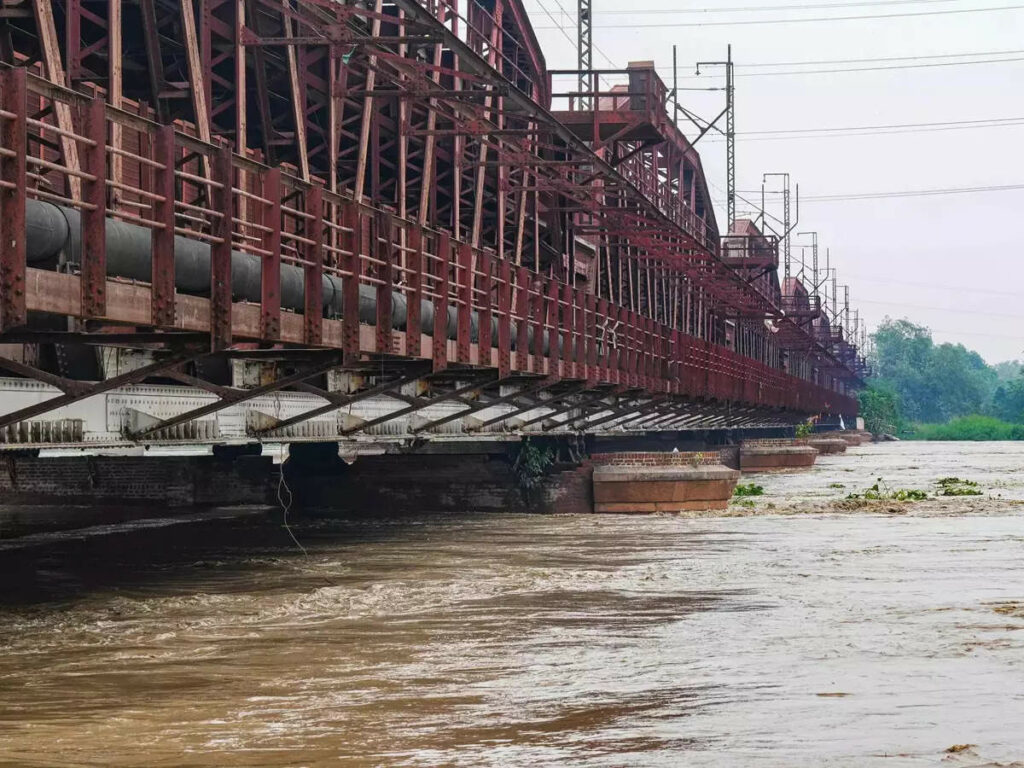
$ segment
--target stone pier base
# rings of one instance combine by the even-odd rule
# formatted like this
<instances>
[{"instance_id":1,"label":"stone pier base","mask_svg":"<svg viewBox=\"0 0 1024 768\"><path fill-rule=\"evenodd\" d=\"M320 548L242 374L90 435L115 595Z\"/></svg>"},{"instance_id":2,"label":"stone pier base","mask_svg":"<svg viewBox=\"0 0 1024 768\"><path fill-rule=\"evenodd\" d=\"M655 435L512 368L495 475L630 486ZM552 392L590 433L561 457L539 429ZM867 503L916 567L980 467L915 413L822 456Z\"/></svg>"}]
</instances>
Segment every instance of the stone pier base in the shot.
<instances>
[{"instance_id":1,"label":"stone pier base","mask_svg":"<svg viewBox=\"0 0 1024 768\"><path fill-rule=\"evenodd\" d=\"M841 453L846 452L848 444L846 440L836 437L823 437L814 437L797 439L796 443L810 446L816 450L822 455Z\"/></svg>"},{"instance_id":2,"label":"stone pier base","mask_svg":"<svg viewBox=\"0 0 1024 768\"><path fill-rule=\"evenodd\" d=\"M872 441L873 438L872 434L865 431L853 430L846 430L835 433L839 438L847 442L848 445L857 446Z\"/></svg>"},{"instance_id":3,"label":"stone pier base","mask_svg":"<svg viewBox=\"0 0 1024 768\"><path fill-rule=\"evenodd\" d=\"M594 511L600 513L646 513L725 509L731 498L740 473L719 463L720 459L717 451L703 453L634 453L597 455L593 457L595 465L593 476Z\"/></svg>"},{"instance_id":4,"label":"stone pier base","mask_svg":"<svg viewBox=\"0 0 1024 768\"><path fill-rule=\"evenodd\" d=\"M740 445L740 469L744 472L774 471L809 468L813 465L819 451L809 445L799 444L792 440L778 439L780 440L767 440L745 441Z\"/></svg>"}]
</instances>

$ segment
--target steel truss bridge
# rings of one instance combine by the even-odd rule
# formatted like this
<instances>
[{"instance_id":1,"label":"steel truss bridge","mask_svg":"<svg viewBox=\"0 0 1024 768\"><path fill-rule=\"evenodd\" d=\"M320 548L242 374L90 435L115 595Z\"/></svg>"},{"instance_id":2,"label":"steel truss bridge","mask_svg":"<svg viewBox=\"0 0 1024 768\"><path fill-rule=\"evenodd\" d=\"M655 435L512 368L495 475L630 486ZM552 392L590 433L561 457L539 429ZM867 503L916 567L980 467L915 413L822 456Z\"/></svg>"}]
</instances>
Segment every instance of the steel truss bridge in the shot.
<instances>
[{"instance_id":1,"label":"steel truss bridge","mask_svg":"<svg viewBox=\"0 0 1024 768\"><path fill-rule=\"evenodd\" d=\"M249 441L458 439L469 436L769 426L857 413L851 394L865 373L859 352L824 318L817 295L778 282L778 242L749 226L720 235L698 154L666 114L666 90L651 66L549 73L520 0L470 0L468 5L410 0L12 0L0 13L0 370L0 448Z\"/></svg>"}]
</instances>

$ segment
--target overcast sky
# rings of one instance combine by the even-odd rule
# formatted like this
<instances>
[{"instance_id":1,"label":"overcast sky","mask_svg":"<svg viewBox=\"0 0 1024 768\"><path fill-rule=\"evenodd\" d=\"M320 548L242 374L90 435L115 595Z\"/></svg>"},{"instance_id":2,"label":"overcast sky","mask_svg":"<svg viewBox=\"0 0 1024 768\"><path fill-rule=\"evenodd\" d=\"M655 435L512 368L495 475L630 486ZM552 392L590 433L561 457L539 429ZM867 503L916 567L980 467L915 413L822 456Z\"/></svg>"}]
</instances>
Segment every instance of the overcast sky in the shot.
<instances>
[{"instance_id":1,"label":"overcast sky","mask_svg":"<svg viewBox=\"0 0 1024 768\"><path fill-rule=\"evenodd\" d=\"M594 0L595 67L624 67L627 61L653 59L671 86L672 44L678 45L680 88L722 86L721 68L694 78L694 61L723 59L731 42L736 73L738 190L759 203L762 173L788 171L801 188L800 231L817 230L822 254L828 246L841 283L851 285L851 303L873 328L888 314L931 327L937 340L964 344L992 362L1024 357L1024 188L994 192L816 202L811 197L1024 184L1024 4L1006 0L636 0L629 4ZM550 68L576 67L574 0L525 0ZM885 133L831 137L746 132L1017 119L1007 125L949 129L895 129ZM721 228L725 222L725 144L709 135L698 144L711 184ZM715 116L725 102L723 92L680 91L680 103L703 116ZM757 20L916 14L920 15L790 23L749 23ZM871 70L790 75L764 73L856 68ZM827 62L864 58L865 62L760 66L780 62ZM963 60L983 63L934 66ZM932 57L888 61L889 57ZM751 207L739 201L739 214Z\"/></svg>"}]
</instances>

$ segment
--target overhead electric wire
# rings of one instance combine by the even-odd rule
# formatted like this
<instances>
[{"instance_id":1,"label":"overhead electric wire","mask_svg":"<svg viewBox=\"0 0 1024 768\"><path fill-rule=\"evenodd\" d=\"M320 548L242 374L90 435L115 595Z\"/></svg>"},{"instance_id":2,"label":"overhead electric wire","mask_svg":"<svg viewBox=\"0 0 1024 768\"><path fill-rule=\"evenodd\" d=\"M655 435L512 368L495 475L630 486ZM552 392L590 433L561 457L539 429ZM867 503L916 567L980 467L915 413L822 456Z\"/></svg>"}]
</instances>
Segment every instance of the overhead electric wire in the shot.
<instances>
[{"instance_id":1,"label":"overhead electric wire","mask_svg":"<svg viewBox=\"0 0 1024 768\"><path fill-rule=\"evenodd\" d=\"M623 23L603 25L594 25L594 28L633 29L652 28L692 28L714 26L735 26L848 21L908 18L973 13L997 12L1023 9L1024 5L1008 5L982 8L952 9L929 11L904 12L892 14L878 14L847 16L806 17L787 19L750 19L731 21L678 22L646 23ZM538 31L549 27L537 26Z\"/></svg>"},{"instance_id":2,"label":"overhead electric wire","mask_svg":"<svg viewBox=\"0 0 1024 768\"><path fill-rule=\"evenodd\" d=\"M860 282L871 282L881 284L898 284L913 287L954 292L960 294L981 294L1020 298L1024 300L1024 293L1020 292L1002 291L981 288L969 287L962 284L953 285L900 280L887 277L883 278L866 276L861 273L844 271L844 277Z\"/></svg>"},{"instance_id":3,"label":"overhead electric wire","mask_svg":"<svg viewBox=\"0 0 1024 768\"><path fill-rule=\"evenodd\" d=\"M786 129L738 132L737 137L744 142L763 141L798 140L849 137L864 137L907 134L916 134L957 130L973 130L1024 126L1024 116L1011 118L997 118L986 120L958 121L884 126L855 126L830 128ZM721 139L716 137L706 140L710 143L721 143Z\"/></svg>"},{"instance_id":4,"label":"overhead electric wire","mask_svg":"<svg viewBox=\"0 0 1024 768\"><path fill-rule=\"evenodd\" d=\"M577 42L558 21L540 0L534 0L544 13L555 23L557 28L569 42L571 45L576 46ZM604 59L610 66L615 67L619 66L610 58L611 57L594 42L593 47ZM554 1L563 14L575 18L562 4L559 0ZM534 27L534 29L552 29L549 27Z\"/></svg>"},{"instance_id":5,"label":"overhead electric wire","mask_svg":"<svg viewBox=\"0 0 1024 768\"><path fill-rule=\"evenodd\" d=\"M1024 49L1012 49L1014 50L983 51L924 55L856 58L824 60L810 60L779 62L760 62L754 63L738 62L734 64L737 69L775 67L802 66L818 66L835 64L866 63L894 61L912 61L928 59L962 58L967 57L1013 55L1024 54Z\"/></svg>"},{"instance_id":6,"label":"overhead electric wire","mask_svg":"<svg viewBox=\"0 0 1024 768\"><path fill-rule=\"evenodd\" d=\"M895 57L885 57L821 60L812 60L785 62L736 63L736 77L759 77L788 76L915 69L980 64L998 64L1024 61L1024 49ZM829 65L853 63L897 62L912 62L933 59L961 59L980 56L992 57L997 56L1004 58L977 59L962 61L933 61L921 64L894 64L890 66L866 67L834 67ZM799 66L827 66L827 69L806 69L772 72L742 72L748 68L797 67ZM666 77L672 76L671 68L663 64L656 67L657 72ZM704 80L708 79L695 75L682 75L678 80Z\"/></svg>"},{"instance_id":7,"label":"overhead electric wire","mask_svg":"<svg viewBox=\"0 0 1024 768\"><path fill-rule=\"evenodd\" d=\"M801 196L801 204L808 202L829 202L930 196L976 193L982 193L1024 190L1024 183L1020 184L992 185L974 187L942 188L914 190L906 190L886 192L874 192L809 196Z\"/></svg>"},{"instance_id":8,"label":"overhead electric wire","mask_svg":"<svg viewBox=\"0 0 1024 768\"><path fill-rule=\"evenodd\" d=\"M593 16L636 14L711 14L741 12L765 12L795 10L817 10L854 7L881 7L913 4L924 5L942 3L958 2L962 0L853 0L848 2L828 3L803 3L773 6L746 6L718 8L644 8L632 10L621 9L615 10L594 11Z\"/></svg>"},{"instance_id":9,"label":"overhead electric wire","mask_svg":"<svg viewBox=\"0 0 1024 768\"><path fill-rule=\"evenodd\" d=\"M855 126L822 127L810 128L778 129L747 131L740 132L736 135L768 135L791 134L804 134L877 130L913 128L923 128L943 126L969 126L985 124L998 124L1024 121L1024 115L1014 117L974 119L973 120L924 122L920 123L904 123Z\"/></svg>"},{"instance_id":10,"label":"overhead electric wire","mask_svg":"<svg viewBox=\"0 0 1024 768\"><path fill-rule=\"evenodd\" d=\"M788 76L858 72L872 72L898 70L921 69L986 64L992 64L1011 63L1024 61L1024 57L1017 57L989 59L977 59L965 61L950 61L910 64L903 64L888 66L837 68L833 68L813 70L795 70L779 72L767 72L737 73L735 77L761 77ZM694 76L687 76L683 79L693 80L698 78Z\"/></svg>"},{"instance_id":11,"label":"overhead electric wire","mask_svg":"<svg viewBox=\"0 0 1024 768\"><path fill-rule=\"evenodd\" d=\"M928 310L941 311L945 313L968 315L1000 317L1024 319L1024 314L1016 313L995 312L980 310L959 309L947 306L943 307L928 305L907 304L901 301L889 301L870 300L857 297L857 304L867 304L883 306L895 306L906 309Z\"/></svg>"}]
</instances>

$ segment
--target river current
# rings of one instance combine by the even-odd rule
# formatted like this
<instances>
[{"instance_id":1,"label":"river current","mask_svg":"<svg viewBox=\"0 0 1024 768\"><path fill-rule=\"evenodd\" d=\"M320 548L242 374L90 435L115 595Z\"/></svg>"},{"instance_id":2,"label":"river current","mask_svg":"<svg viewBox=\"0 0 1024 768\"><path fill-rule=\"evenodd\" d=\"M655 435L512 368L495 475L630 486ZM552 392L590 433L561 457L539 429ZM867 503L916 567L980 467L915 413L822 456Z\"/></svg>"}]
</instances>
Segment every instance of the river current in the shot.
<instances>
[{"instance_id":1,"label":"river current","mask_svg":"<svg viewBox=\"0 0 1024 768\"><path fill-rule=\"evenodd\" d=\"M297 521L294 529L308 556L262 514L213 513L196 522L166 519L70 535L44 535L0 544L0 765L111 766L892 766L1024 766L1024 444L898 444L853 447L845 456L823 457L811 472L745 477L764 486L765 495L716 517L463 515L368 521ZM862 505L843 498L876 482L935 491L934 481L949 474L977 481L984 496Z\"/></svg>"}]
</instances>

